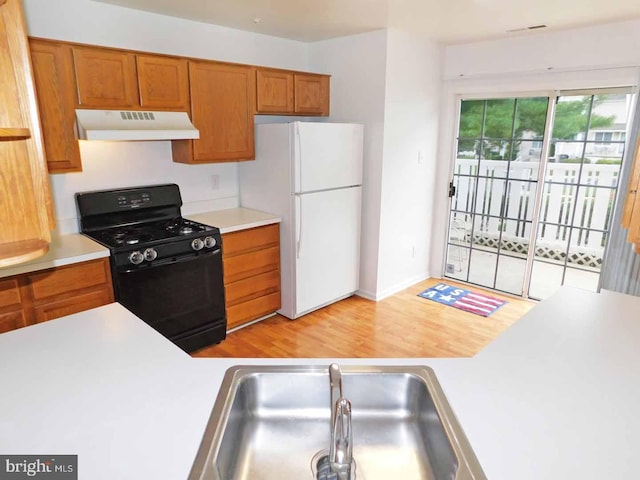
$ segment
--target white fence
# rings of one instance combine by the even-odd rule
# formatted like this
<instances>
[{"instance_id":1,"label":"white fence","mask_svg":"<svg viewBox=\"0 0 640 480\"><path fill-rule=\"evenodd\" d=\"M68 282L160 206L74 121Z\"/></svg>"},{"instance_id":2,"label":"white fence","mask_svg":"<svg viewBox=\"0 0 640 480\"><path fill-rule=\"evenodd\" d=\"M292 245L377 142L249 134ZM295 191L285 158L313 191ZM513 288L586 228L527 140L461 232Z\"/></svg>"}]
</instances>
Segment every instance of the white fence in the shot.
<instances>
[{"instance_id":1,"label":"white fence","mask_svg":"<svg viewBox=\"0 0 640 480\"><path fill-rule=\"evenodd\" d=\"M601 256L604 245L604 231L608 230L611 218L620 165L551 163L547 167L546 181L553 182L544 185L537 244L538 247L555 248L564 252L569 241L571 252L588 252ZM476 159L457 159L454 181L457 190L452 205L453 210L474 213L473 238L486 237L497 238L502 230L503 240L528 241L532 225L536 184L540 163L512 161L482 160L479 165ZM468 231L471 227L471 215L457 212L454 217L465 224ZM509 178L506 182L507 170Z\"/></svg>"}]
</instances>

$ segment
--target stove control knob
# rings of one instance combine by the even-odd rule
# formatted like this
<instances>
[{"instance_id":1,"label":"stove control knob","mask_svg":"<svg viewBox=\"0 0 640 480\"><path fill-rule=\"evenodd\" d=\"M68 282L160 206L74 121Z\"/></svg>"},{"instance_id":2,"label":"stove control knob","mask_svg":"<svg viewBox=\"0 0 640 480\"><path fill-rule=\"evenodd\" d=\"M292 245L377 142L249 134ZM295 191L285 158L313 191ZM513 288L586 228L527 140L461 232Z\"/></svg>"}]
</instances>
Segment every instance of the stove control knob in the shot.
<instances>
[{"instance_id":1,"label":"stove control knob","mask_svg":"<svg viewBox=\"0 0 640 480\"><path fill-rule=\"evenodd\" d=\"M139 251L135 251L130 254L128 258L131 263L135 265L137 265L143 262L144 260L144 255Z\"/></svg>"},{"instance_id":2,"label":"stove control knob","mask_svg":"<svg viewBox=\"0 0 640 480\"><path fill-rule=\"evenodd\" d=\"M201 250L204 246L204 241L198 238L199 239L194 239L191 243L191 245L192 249L197 251Z\"/></svg>"},{"instance_id":3,"label":"stove control knob","mask_svg":"<svg viewBox=\"0 0 640 480\"><path fill-rule=\"evenodd\" d=\"M205 236L204 243L205 247L210 248L216 246L217 242L215 238L211 236L207 236L206 238Z\"/></svg>"},{"instance_id":4,"label":"stove control knob","mask_svg":"<svg viewBox=\"0 0 640 480\"><path fill-rule=\"evenodd\" d=\"M157 251L153 248L146 248L143 253L144 259L148 261L152 261L156 259L158 255Z\"/></svg>"}]
</instances>

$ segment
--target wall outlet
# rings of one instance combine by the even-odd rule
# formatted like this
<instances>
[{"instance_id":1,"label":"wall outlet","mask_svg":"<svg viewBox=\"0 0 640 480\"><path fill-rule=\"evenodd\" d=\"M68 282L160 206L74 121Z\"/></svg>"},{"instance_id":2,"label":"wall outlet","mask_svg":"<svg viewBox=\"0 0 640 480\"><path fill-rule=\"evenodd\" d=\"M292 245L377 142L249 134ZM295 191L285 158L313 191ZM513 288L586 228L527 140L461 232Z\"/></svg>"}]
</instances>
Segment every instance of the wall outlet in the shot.
<instances>
[{"instance_id":1,"label":"wall outlet","mask_svg":"<svg viewBox=\"0 0 640 480\"><path fill-rule=\"evenodd\" d=\"M419 165L423 163L424 159L424 154L422 150L419 150L418 153L418 163Z\"/></svg>"},{"instance_id":2,"label":"wall outlet","mask_svg":"<svg viewBox=\"0 0 640 480\"><path fill-rule=\"evenodd\" d=\"M211 175L211 185L213 190L218 190L220 186L220 184L219 175L215 174L213 175Z\"/></svg>"}]
</instances>

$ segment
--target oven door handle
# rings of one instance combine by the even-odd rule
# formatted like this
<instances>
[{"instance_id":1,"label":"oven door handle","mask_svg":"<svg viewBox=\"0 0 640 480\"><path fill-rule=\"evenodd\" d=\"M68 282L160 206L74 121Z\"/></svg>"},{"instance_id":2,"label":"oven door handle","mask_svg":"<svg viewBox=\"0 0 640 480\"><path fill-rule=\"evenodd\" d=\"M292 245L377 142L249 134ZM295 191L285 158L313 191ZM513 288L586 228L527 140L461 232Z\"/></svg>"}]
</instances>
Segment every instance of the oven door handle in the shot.
<instances>
[{"instance_id":1,"label":"oven door handle","mask_svg":"<svg viewBox=\"0 0 640 480\"><path fill-rule=\"evenodd\" d=\"M222 250L219 248L214 250L203 253L195 253L190 255L173 258L165 259L153 262L142 267L139 266L132 268L127 267L117 272L124 274L132 273L151 268L155 268L167 265L197 260L220 254Z\"/></svg>"}]
</instances>

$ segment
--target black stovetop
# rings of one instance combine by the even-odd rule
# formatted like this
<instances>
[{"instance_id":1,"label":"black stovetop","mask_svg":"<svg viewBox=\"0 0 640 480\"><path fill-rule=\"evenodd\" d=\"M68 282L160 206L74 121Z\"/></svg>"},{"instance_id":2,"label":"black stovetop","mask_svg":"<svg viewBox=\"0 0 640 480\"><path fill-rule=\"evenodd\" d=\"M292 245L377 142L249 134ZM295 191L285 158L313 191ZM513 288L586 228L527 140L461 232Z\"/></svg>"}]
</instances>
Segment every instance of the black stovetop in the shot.
<instances>
[{"instance_id":1,"label":"black stovetop","mask_svg":"<svg viewBox=\"0 0 640 480\"><path fill-rule=\"evenodd\" d=\"M115 250L137 246L137 247L153 245L160 243L198 238L205 234L214 234L219 232L217 228L202 224L180 217L176 217L169 220L160 220L127 225L115 226L85 233L106 246Z\"/></svg>"}]
</instances>

